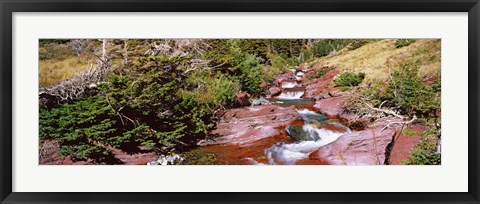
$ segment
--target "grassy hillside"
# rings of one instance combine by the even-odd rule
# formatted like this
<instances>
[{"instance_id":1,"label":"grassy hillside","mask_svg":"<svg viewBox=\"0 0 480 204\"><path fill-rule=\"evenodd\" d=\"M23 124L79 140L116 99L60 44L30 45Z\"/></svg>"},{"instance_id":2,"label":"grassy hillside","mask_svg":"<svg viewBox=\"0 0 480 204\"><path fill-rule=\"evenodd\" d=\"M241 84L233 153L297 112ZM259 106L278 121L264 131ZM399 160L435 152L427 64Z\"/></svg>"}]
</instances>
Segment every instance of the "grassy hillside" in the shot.
<instances>
[{"instance_id":1,"label":"grassy hillside","mask_svg":"<svg viewBox=\"0 0 480 204\"><path fill-rule=\"evenodd\" d=\"M323 57L317 60L317 62L327 65L336 65L340 71L347 72L364 72L366 75L365 81L368 82L375 80L385 81L389 79L389 69L398 67L402 64L413 63L419 66L419 74L422 78L435 75L440 69L441 63L441 41L425 39L418 40L407 46L396 48L396 43L400 40L388 39L369 43L357 49L350 51L347 49L343 49L339 55L331 57Z\"/></svg>"},{"instance_id":2,"label":"grassy hillside","mask_svg":"<svg viewBox=\"0 0 480 204\"><path fill-rule=\"evenodd\" d=\"M51 87L59 83L64 80L68 79L85 70L96 64L96 58L92 52L86 52L79 55L76 54L73 48L63 44L58 44L52 43L50 44L42 44L39 50L39 85L42 87Z\"/></svg>"}]
</instances>

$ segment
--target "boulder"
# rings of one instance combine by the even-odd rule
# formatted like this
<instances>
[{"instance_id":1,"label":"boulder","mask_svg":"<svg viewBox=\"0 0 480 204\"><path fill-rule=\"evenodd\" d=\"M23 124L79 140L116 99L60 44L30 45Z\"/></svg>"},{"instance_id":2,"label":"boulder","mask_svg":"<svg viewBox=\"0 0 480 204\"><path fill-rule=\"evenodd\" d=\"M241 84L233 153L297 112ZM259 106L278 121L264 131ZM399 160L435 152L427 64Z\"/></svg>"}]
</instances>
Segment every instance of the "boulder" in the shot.
<instances>
[{"instance_id":1,"label":"boulder","mask_svg":"<svg viewBox=\"0 0 480 204\"><path fill-rule=\"evenodd\" d=\"M344 124L354 129L363 129L363 128L368 126L372 121L371 122L371 118L367 117L360 117L357 115L352 113L348 113L342 112L342 113L338 115L340 121Z\"/></svg>"},{"instance_id":2,"label":"boulder","mask_svg":"<svg viewBox=\"0 0 480 204\"><path fill-rule=\"evenodd\" d=\"M236 101L239 106L249 106L250 104L249 97L251 96L247 93L243 92L238 92L236 96L237 100L238 101Z\"/></svg>"},{"instance_id":3,"label":"boulder","mask_svg":"<svg viewBox=\"0 0 480 204\"><path fill-rule=\"evenodd\" d=\"M296 80L296 78L294 72L290 71L286 72L286 73L276 76L273 83L277 86L279 86L280 85L282 81L291 80Z\"/></svg>"},{"instance_id":4,"label":"boulder","mask_svg":"<svg viewBox=\"0 0 480 204\"><path fill-rule=\"evenodd\" d=\"M148 162L147 165L173 165L185 160L184 158L179 155L160 155L158 159L154 161Z\"/></svg>"},{"instance_id":5,"label":"boulder","mask_svg":"<svg viewBox=\"0 0 480 204\"><path fill-rule=\"evenodd\" d=\"M204 140L197 143L202 146L220 144L233 144L245 146L249 146L254 142L262 139L275 136L280 134L282 128L300 119L299 113L294 108L286 108L275 105L265 105L261 106L257 106L233 109L228 110L220 119L219 123L213 131L210 133L216 137L211 140Z\"/></svg>"},{"instance_id":6,"label":"boulder","mask_svg":"<svg viewBox=\"0 0 480 204\"><path fill-rule=\"evenodd\" d=\"M304 83L305 86L306 84L306 90L305 97L308 98L325 98L323 97L318 97L321 96L328 96L329 91L331 92L332 89L334 84L333 79L338 73L338 71L334 69L333 69L329 71L324 75L316 79L311 80Z\"/></svg>"},{"instance_id":7,"label":"boulder","mask_svg":"<svg viewBox=\"0 0 480 204\"><path fill-rule=\"evenodd\" d=\"M262 97L258 98L260 99L256 99L252 100L251 104L254 106L265 105L273 104L270 101Z\"/></svg>"},{"instance_id":8,"label":"boulder","mask_svg":"<svg viewBox=\"0 0 480 204\"><path fill-rule=\"evenodd\" d=\"M345 97L339 96L341 97L333 97L325 99L317 100L315 103L314 108L315 108L319 111L329 116L336 116L340 115L343 111L343 105L346 101L346 97Z\"/></svg>"},{"instance_id":9,"label":"boulder","mask_svg":"<svg viewBox=\"0 0 480 204\"><path fill-rule=\"evenodd\" d=\"M316 113L315 112L311 113L304 113L307 111L303 110L301 111L300 111L302 119L307 123L313 123L320 122L324 121L328 119L325 115Z\"/></svg>"},{"instance_id":10,"label":"boulder","mask_svg":"<svg viewBox=\"0 0 480 204\"><path fill-rule=\"evenodd\" d=\"M269 88L269 93L271 96L275 96L281 93L283 91L279 88L274 86Z\"/></svg>"},{"instance_id":11,"label":"boulder","mask_svg":"<svg viewBox=\"0 0 480 204\"><path fill-rule=\"evenodd\" d=\"M387 146L391 143L396 131L397 127L393 127L384 129L385 125L394 121L400 121L396 118L385 118L376 122L369 127L361 131L352 132L341 136L335 141L327 145L321 147L316 151L310 154L311 159L312 158L322 159L333 165L378 165L385 164L386 158L386 152Z\"/></svg>"},{"instance_id":12,"label":"boulder","mask_svg":"<svg viewBox=\"0 0 480 204\"><path fill-rule=\"evenodd\" d=\"M422 137L420 135L428 128L424 125L420 124L413 124L404 129L419 133L417 134L419 135L413 135L401 134L397 137L395 142L391 149L390 154L388 161L388 164L395 165L402 165L404 161L408 159L410 156L415 145L417 145L420 141Z\"/></svg>"},{"instance_id":13,"label":"boulder","mask_svg":"<svg viewBox=\"0 0 480 204\"><path fill-rule=\"evenodd\" d=\"M289 125L285 130L286 130L287 135L297 141L315 141L319 139L320 139L320 137L318 133L312 129L303 128L306 126Z\"/></svg>"}]
</instances>

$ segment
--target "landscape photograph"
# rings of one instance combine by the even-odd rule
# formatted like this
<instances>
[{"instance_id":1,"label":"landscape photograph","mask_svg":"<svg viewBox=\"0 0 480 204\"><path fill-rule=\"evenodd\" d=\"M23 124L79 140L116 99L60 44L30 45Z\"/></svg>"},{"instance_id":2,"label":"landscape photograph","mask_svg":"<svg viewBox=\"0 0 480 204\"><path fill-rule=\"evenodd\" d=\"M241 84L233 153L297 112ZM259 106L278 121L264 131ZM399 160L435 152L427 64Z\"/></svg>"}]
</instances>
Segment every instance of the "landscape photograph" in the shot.
<instances>
[{"instance_id":1,"label":"landscape photograph","mask_svg":"<svg viewBox=\"0 0 480 204\"><path fill-rule=\"evenodd\" d=\"M181 39L58 39L38 39L38 92L39 128L38 153L39 165L309 165L441 165L441 39Z\"/></svg>"}]
</instances>

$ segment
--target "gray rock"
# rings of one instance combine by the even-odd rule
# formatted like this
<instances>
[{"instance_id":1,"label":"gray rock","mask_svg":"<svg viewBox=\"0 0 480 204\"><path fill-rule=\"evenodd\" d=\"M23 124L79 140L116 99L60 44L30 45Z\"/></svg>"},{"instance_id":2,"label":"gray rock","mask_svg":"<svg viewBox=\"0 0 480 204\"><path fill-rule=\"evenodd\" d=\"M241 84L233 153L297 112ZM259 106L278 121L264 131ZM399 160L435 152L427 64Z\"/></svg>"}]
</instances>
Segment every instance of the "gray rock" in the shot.
<instances>
[{"instance_id":1,"label":"gray rock","mask_svg":"<svg viewBox=\"0 0 480 204\"><path fill-rule=\"evenodd\" d=\"M266 105L273 104L270 101L262 97L261 98L252 100L251 104L254 106L262 105Z\"/></svg>"},{"instance_id":2,"label":"gray rock","mask_svg":"<svg viewBox=\"0 0 480 204\"><path fill-rule=\"evenodd\" d=\"M328 119L328 117L322 114L301 114L302 119L307 123L316 123L324 121Z\"/></svg>"},{"instance_id":3,"label":"gray rock","mask_svg":"<svg viewBox=\"0 0 480 204\"><path fill-rule=\"evenodd\" d=\"M184 159L184 158L179 155L160 155L160 157L155 161L153 161L146 164L149 165L173 165L178 163L185 160Z\"/></svg>"},{"instance_id":4,"label":"gray rock","mask_svg":"<svg viewBox=\"0 0 480 204\"><path fill-rule=\"evenodd\" d=\"M320 139L320 137L318 133L315 130L311 129L304 128L304 126L300 126L290 125L286 127L286 133L295 140L298 141L315 141L319 139Z\"/></svg>"}]
</instances>

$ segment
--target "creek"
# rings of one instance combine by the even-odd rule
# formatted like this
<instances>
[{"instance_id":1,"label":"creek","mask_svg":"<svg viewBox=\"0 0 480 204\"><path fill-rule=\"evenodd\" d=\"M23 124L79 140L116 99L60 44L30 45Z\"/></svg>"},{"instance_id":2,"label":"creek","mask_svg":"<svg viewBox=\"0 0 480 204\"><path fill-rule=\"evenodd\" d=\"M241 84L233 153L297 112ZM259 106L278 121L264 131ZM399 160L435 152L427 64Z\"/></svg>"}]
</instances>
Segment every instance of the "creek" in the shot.
<instances>
[{"instance_id":1,"label":"creek","mask_svg":"<svg viewBox=\"0 0 480 204\"><path fill-rule=\"evenodd\" d=\"M289 124L281 127L278 135L257 140L251 144L247 145L233 144L216 144L198 147L202 152L215 155L216 159L219 164L241 164L264 165L281 165L304 164L326 164L326 162L315 158L310 158L311 153L317 150L321 147L334 141L342 135L352 131L334 118L330 118L318 112L314 107L315 101L309 98L302 98L305 94L305 87L301 84L304 77L304 72L297 72L295 75L295 80L289 80L281 81L280 85L282 92L278 95L269 99L271 103L282 107L293 108L298 112L300 118Z\"/></svg>"}]
</instances>

